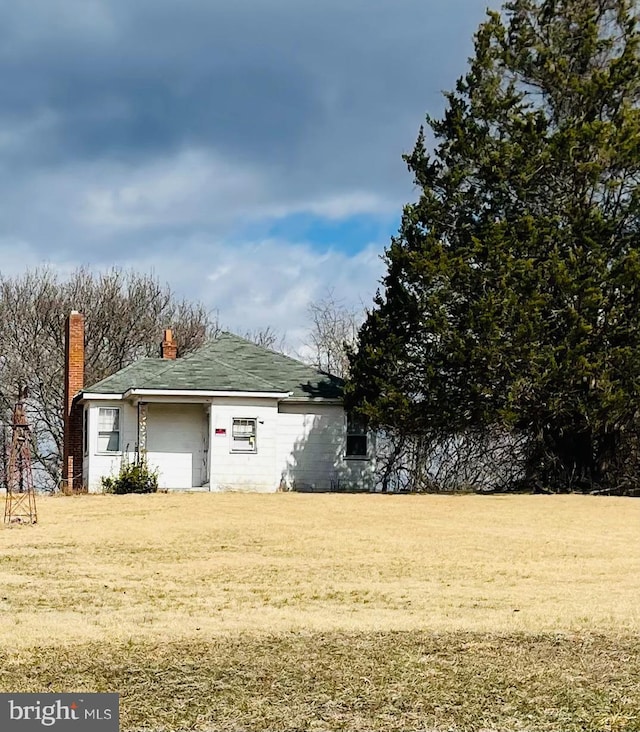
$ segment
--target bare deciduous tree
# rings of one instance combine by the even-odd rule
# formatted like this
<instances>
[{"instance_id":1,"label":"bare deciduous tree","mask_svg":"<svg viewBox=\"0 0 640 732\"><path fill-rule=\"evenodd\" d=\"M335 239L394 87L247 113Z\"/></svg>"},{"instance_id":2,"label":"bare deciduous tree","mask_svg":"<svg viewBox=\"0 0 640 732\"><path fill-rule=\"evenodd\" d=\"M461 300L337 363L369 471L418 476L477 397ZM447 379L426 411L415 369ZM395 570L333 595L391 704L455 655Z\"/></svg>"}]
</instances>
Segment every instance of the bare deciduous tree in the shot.
<instances>
[{"instance_id":1,"label":"bare deciduous tree","mask_svg":"<svg viewBox=\"0 0 640 732\"><path fill-rule=\"evenodd\" d=\"M495 491L505 490L521 481L524 473L525 436L514 431L471 431L454 436L433 433L426 435L414 435L380 430L377 434L376 475L377 484L382 491L424 492Z\"/></svg>"},{"instance_id":2,"label":"bare deciduous tree","mask_svg":"<svg viewBox=\"0 0 640 732\"><path fill-rule=\"evenodd\" d=\"M94 383L142 357L157 356L163 327L173 328L178 345L178 355L186 354L201 345L218 331L217 320L201 305L177 299L168 286L160 283L154 276L115 269L97 275L82 267L75 271L66 279L47 268L32 270L13 278L0 276L0 417L7 428L19 385L27 385L29 389L28 408L33 440L34 473L40 488L52 488L58 485L60 477L63 429L64 359L64 321L70 310L79 310L86 315L85 349L85 384Z\"/></svg>"},{"instance_id":3,"label":"bare deciduous tree","mask_svg":"<svg viewBox=\"0 0 640 732\"><path fill-rule=\"evenodd\" d=\"M356 310L345 306L335 295L333 290L329 290L321 300L311 303L307 309L311 320L311 328L308 345L312 351L312 359L315 366L323 371L345 378L348 374L349 366L347 354L347 347L353 346L356 342L359 326L364 316Z\"/></svg>"},{"instance_id":4,"label":"bare deciduous tree","mask_svg":"<svg viewBox=\"0 0 640 732\"><path fill-rule=\"evenodd\" d=\"M257 345L278 352L285 352L285 337L280 335L270 326L246 331L243 337Z\"/></svg>"}]
</instances>

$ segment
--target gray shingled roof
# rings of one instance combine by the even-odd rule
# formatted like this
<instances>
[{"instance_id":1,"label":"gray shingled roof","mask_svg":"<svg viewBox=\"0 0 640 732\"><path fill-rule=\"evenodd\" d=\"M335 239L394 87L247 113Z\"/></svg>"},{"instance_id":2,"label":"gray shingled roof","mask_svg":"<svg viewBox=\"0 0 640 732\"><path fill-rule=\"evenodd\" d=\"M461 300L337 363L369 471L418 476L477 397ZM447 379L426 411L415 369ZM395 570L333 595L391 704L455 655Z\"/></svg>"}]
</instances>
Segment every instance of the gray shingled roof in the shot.
<instances>
[{"instance_id":1,"label":"gray shingled roof","mask_svg":"<svg viewBox=\"0 0 640 732\"><path fill-rule=\"evenodd\" d=\"M214 340L197 351L183 358L172 360L148 358L140 360L93 385L85 388L84 392L122 394L133 388L165 390L196 390L274 392L293 392L292 398L341 399L344 382L337 377L323 373L296 360L257 345L230 333L222 333Z\"/></svg>"}]
</instances>

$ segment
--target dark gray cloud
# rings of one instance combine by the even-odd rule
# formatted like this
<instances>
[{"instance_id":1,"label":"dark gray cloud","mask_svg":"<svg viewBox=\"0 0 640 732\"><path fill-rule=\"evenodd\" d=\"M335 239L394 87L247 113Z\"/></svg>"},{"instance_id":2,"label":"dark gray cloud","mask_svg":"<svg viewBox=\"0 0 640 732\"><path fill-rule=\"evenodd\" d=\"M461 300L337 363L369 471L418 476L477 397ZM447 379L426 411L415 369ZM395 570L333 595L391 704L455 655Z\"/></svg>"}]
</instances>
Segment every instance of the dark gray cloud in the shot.
<instances>
[{"instance_id":1,"label":"dark gray cloud","mask_svg":"<svg viewBox=\"0 0 640 732\"><path fill-rule=\"evenodd\" d=\"M440 106L439 93L463 69L472 32L482 14L483 0L322 0L238 0L222 2L207 0L101 0L43 0L27 3L5 2L1 10L0 92L3 100L0 118L6 127L22 126L49 117L27 154L32 165L117 156L126 159L146 158L188 146L212 147L232 157L281 168L315 162L331 177L339 174L331 159L339 157L342 174L355 181L379 172L379 161L398 155L411 141L426 109Z\"/></svg>"}]
</instances>

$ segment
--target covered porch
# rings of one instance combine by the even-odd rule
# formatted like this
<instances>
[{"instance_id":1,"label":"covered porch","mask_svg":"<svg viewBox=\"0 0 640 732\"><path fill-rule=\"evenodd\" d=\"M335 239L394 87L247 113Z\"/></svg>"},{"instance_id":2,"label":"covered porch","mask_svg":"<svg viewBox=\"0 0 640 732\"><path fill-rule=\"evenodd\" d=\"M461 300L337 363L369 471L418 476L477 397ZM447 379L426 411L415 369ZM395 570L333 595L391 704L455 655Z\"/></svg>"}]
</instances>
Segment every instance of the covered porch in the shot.
<instances>
[{"instance_id":1,"label":"covered porch","mask_svg":"<svg viewBox=\"0 0 640 732\"><path fill-rule=\"evenodd\" d=\"M145 457L150 467L158 471L159 488L187 489L208 488L210 470L209 447L210 443L211 403L139 402L135 405L137 421L137 453Z\"/></svg>"}]
</instances>

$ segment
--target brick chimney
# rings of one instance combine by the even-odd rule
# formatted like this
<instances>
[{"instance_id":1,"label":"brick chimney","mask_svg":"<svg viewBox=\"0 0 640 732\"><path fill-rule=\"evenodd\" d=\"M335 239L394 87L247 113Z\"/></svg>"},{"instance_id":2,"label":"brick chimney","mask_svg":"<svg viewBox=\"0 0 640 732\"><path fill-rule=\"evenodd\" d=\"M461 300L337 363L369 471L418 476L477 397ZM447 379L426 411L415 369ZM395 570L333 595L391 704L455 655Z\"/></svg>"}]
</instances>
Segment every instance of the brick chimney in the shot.
<instances>
[{"instance_id":1,"label":"brick chimney","mask_svg":"<svg viewBox=\"0 0 640 732\"><path fill-rule=\"evenodd\" d=\"M82 491L83 487L83 407L72 399L84 387L84 316L76 311L72 311L66 320L65 335L64 403L64 432L62 477L64 490L69 493Z\"/></svg>"},{"instance_id":2,"label":"brick chimney","mask_svg":"<svg viewBox=\"0 0 640 732\"><path fill-rule=\"evenodd\" d=\"M164 329L164 337L161 346L161 357L164 359L175 360L177 356L177 345L173 338L171 329Z\"/></svg>"}]
</instances>

